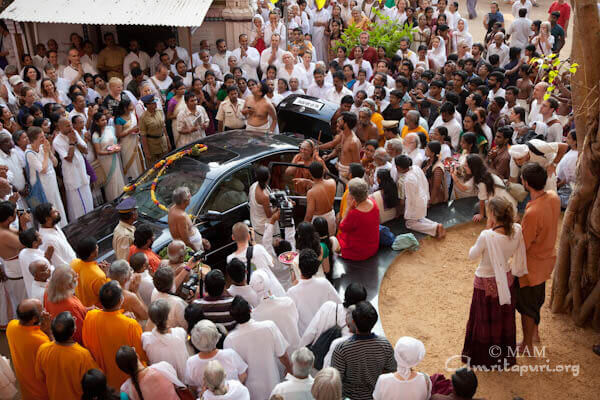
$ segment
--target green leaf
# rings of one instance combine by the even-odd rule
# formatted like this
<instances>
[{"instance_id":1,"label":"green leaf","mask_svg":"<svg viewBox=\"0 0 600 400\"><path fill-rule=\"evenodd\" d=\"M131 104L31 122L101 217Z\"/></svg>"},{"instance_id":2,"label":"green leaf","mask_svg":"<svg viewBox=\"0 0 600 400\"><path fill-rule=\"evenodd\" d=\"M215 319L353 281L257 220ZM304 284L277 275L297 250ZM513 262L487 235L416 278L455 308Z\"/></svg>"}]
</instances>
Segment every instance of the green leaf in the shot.
<instances>
[{"instance_id":1,"label":"green leaf","mask_svg":"<svg viewBox=\"0 0 600 400\"><path fill-rule=\"evenodd\" d=\"M577 63L573 63L572 62L571 67L575 67L575 68L579 66L579 64Z\"/></svg>"},{"instance_id":2,"label":"green leaf","mask_svg":"<svg viewBox=\"0 0 600 400\"><path fill-rule=\"evenodd\" d=\"M577 69L577 68L572 66L569 68L569 72L573 74L576 73Z\"/></svg>"},{"instance_id":3,"label":"green leaf","mask_svg":"<svg viewBox=\"0 0 600 400\"><path fill-rule=\"evenodd\" d=\"M546 93L543 98L544 100L548 100L550 97L550 93Z\"/></svg>"},{"instance_id":4,"label":"green leaf","mask_svg":"<svg viewBox=\"0 0 600 400\"><path fill-rule=\"evenodd\" d=\"M542 65L542 69L549 69L549 65L545 63L543 64Z\"/></svg>"},{"instance_id":5,"label":"green leaf","mask_svg":"<svg viewBox=\"0 0 600 400\"><path fill-rule=\"evenodd\" d=\"M552 64L555 68L556 67L561 63L560 59L557 58L557 60L556 58Z\"/></svg>"}]
</instances>

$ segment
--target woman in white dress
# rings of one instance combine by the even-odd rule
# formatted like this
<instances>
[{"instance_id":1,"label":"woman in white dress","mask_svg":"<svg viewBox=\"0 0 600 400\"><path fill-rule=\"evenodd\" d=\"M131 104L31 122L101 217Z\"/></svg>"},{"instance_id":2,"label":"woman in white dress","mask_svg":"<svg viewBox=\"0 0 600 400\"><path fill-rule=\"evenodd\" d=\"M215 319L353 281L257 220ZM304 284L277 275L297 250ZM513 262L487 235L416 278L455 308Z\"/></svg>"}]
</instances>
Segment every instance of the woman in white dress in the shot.
<instances>
[{"instance_id":1,"label":"woman in white dress","mask_svg":"<svg viewBox=\"0 0 600 400\"><path fill-rule=\"evenodd\" d=\"M226 374L224 369L220 362L215 360L209 362L204 373L205 391L202 398L205 400L250 400L250 395L248 389L243 384L236 380L226 380Z\"/></svg>"},{"instance_id":2,"label":"woman in white dress","mask_svg":"<svg viewBox=\"0 0 600 400\"><path fill-rule=\"evenodd\" d=\"M50 78L47 78L42 79L40 87L41 95L42 96L40 102L43 106L49 103L57 103L65 106L70 105L71 101L63 92L56 89L55 85Z\"/></svg>"},{"instance_id":3,"label":"woman in white dress","mask_svg":"<svg viewBox=\"0 0 600 400\"><path fill-rule=\"evenodd\" d=\"M61 216L61 220L58 227L63 227L67 225L68 221L58 186L55 169L58 163L51 145L46 138L41 128L37 127L30 127L27 134L29 138L30 144L25 153L26 163L26 171L29 177L29 181L32 186L36 184L38 177L44 190L47 202L53 204L56 210L58 210Z\"/></svg>"},{"instance_id":4,"label":"woman in white dress","mask_svg":"<svg viewBox=\"0 0 600 400\"><path fill-rule=\"evenodd\" d=\"M252 23L251 30L249 36L249 43L250 47L264 50L266 46L264 40L264 21L261 15L257 14L252 18ZM260 53L263 50L259 50Z\"/></svg>"},{"instance_id":5,"label":"woman in white dress","mask_svg":"<svg viewBox=\"0 0 600 400\"><path fill-rule=\"evenodd\" d=\"M122 193L125 183L122 170L121 160L119 155L121 148L119 147L114 127L109 125L106 116L99 112L94 114L91 129L95 152L107 178L104 188L107 203L112 201Z\"/></svg>"},{"instance_id":6,"label":"woman in white dress","mask_svg":"<svg viewBox=\"0 0 600 400\"><path fill-rule=\"evenodd\" d=\"M446 57L445 42L440 36L436 36L431 39L431 49L429 50L427 55L430 62L430 68L436 71L440 71L443 67L446 61Z\"/></svg>"},{"instance_id":7,"label":"woman in white dress","mask_svg":"<svg viewBox=\"0 0 600 400\"><path fill-rule=\"evenodd\" d=\"M115 132L121 147L121 160L123 167L123 172L126 181L137 179L142 173L144 169L143 167L139 141L139 129L133 103L128 99L122 99L115 112L114 119Z\"/></svg>"},{"instance_id":8,"label":"woman in white dress","mask_svg":"<svg viewBox=\"0 0 600 400\"><path fill-rule=\"evenodd\" d=\"M457 23L457 30L453 32L452 39L452 47L454 52L458 52L458 45L463 41L468 45L469 49L473 46L473 39L470 33L469 34L467 21L463 18L460 18Z\"/></svg>"},{"instance_id":9,"label":"woman in white dress","mask_svg":"<svg viewBox=\"0 0 600 400\"><path fill-rule=\"evenodd\" d=\"M291 77L296 77L301 82L300 85L302 87L307 87L306 80L306 73L304 69L299 65L294 63L294 57L291 52L285 51L282 56L283 65L278 69L277 74L277 79L285 79L287 83Z\"/></svg>"},{"instance_id":10,"label":"woman in white dress","mask_svg":"<svg viewBox=\"0 0 600 400\"><path fill-rule=\"evenodd\" d=\"M382 374L378 377L373 394L373 400L426 400L430 398L432 386L430 378L427 374L413 370L422 360L426 353L424 344L419 340L412 337L405 336L398 339L394 349L394 355L397 365L397 371L393 373Z\"/></svg>"}]
</instances>

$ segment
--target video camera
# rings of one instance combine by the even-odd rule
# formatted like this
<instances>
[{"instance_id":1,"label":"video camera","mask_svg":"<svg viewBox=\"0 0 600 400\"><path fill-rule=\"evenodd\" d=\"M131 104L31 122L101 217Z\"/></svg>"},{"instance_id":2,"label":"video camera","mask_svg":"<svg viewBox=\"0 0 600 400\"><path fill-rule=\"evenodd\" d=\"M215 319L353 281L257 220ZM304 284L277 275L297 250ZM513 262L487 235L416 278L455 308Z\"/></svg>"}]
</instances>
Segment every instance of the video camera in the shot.
<instances>
[{"instance_id":1,"label":"video camera","mask_svg":"<svg viewBox=\"0 0 600 400\"><path fill-rule=\"evenodd\" d=\"M189 275L188 280L183 283L181 287L181 292L184 298L188 298L192 295L196 293L198 286L202 284L202 280L199 274L194 272ZM194 253L191 259L192 263L204 262L206 259L206 255L204 251L199 251Z\"/></svg>"},{"instance_id":2,"label":"video camera","mask_svg":"<svg viewBox=\"0 0 600 400\"><path fill-rule=\"evenodd\" d=\"M280 228L286 228L294 226L293 215L293 207L292 203L288 198L286 192L282 191L274 191L269 194L269 200L271 205L276 208L280 209L280 215L279 222Z\"/></svg>"}]
</instances>

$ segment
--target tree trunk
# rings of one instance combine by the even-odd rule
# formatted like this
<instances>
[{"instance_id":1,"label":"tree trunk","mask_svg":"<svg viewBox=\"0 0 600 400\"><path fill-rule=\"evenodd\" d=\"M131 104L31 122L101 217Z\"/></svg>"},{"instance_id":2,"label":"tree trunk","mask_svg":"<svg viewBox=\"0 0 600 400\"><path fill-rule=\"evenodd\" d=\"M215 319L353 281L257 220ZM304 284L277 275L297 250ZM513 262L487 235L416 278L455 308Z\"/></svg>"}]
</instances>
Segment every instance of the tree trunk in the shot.
<instances>
[{"instance_id":1,"label":"tree trunk","mask_svg":"<svg viewBox=\"0 0 600 400\"><path fill-rule=\"evenodd\" d=\"M600 129L599 125L600 105L600 48L600 19L596 0L571 0L572 9L574 13L571 61L580 65L576 74L572 77L571 86L579 154L576 183L564 217L556 267L554 273L551 302L552 312L570 313L576 325L581 326L590 322L596 330L600 330L600 164Z\"/></svg>"}]
</instances>

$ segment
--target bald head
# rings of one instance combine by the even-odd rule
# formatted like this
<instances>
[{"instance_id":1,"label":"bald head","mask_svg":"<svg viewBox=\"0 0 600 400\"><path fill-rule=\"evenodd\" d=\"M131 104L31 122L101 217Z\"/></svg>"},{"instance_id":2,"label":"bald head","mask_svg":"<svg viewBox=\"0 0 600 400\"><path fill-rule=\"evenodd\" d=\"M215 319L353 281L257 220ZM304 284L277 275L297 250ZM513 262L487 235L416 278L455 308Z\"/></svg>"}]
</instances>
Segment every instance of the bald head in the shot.
<instances>
[{"instance_id":1,"label":"bald head","mask_svg":"<svg viewBox=\"0 0 600 400\"><path fill-rule=\"evenodd\" d=\"M40 259L32 262L29 266L29 270L33 277L35 281L42 282L46 282L50 278L51 272L47 261Z\"/></svg>"},{"instance_id":2,"label":"bald head","mask_svg":"<svg viewBox=\"0 0 600 400\"><path fill-rule=\"evenodd\" d=\"M177 262L183 262L185 255L186 246L184 242L180 240L173 240L168 246L168 255L169 261L174 263Z\"/></svg>"},{"instance_id":3,"label":"bald head","mask_svg":"<svg viewBox=\"0 0 600 400\"><path fill-rule=\"evenodd\" d=\"M42 303L37 299L24 299L17 307L17 317L19 320L21 325L38 325L40 321L40 318L42 310Z\"/></svg>"},{"instance_id":4,"label":"bald head","mask_svg":"<svg viewBox=\"0 0 600 400\"><path fill-rule=\"evenodd\" d=\"M70 121L66 118L64 117L60 117L57 124L61 133L67 135L72 131L72 125Z\"/></svg>"}]
</instances>

